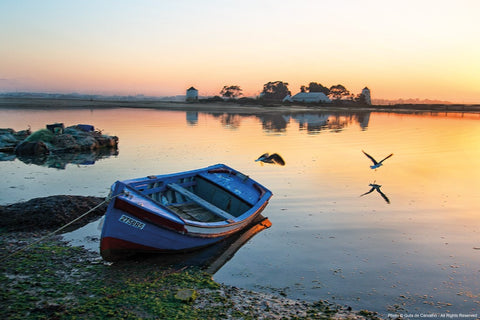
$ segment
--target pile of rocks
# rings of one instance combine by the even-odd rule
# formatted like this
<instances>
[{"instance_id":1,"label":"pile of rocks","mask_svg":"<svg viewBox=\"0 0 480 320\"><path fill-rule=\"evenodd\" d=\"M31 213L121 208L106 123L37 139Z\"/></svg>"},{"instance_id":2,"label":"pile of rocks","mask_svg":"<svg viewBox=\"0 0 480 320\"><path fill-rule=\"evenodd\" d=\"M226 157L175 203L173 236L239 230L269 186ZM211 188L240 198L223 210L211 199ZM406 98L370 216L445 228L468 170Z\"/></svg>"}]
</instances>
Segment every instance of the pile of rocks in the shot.
<instances>
[{"instance_id":1,"label":"pile of rocks","mask_svg":"<svg viewBox=\"0 0 480 320\"><path fill-rule=\"evenodd\" d=\"M60 153L81 152L97 150L104 148L117 148L118 144L118 137L105 135L90 125L76 125L65 128L61 122L53 125L47 125L45 129L41 129L33 133L29 129L17 132L12 129L0 129L0 152L12 152L19 156L30 156L45 155L51 153Z\"/></svg>"},{"instance_id":2,"label":"pile of rocks","mask_svg":"<svg viewBox=\"0 0 480 320\"><path fill-rule=\"evenodd\" d=\"M31 135L31 133L30 129L24 130L23 130L16 132L15 130L8 128L4 129L0 128L0 152L14 152L15 148L18 144L29 136Z\"/></svg>"}]
</instances>

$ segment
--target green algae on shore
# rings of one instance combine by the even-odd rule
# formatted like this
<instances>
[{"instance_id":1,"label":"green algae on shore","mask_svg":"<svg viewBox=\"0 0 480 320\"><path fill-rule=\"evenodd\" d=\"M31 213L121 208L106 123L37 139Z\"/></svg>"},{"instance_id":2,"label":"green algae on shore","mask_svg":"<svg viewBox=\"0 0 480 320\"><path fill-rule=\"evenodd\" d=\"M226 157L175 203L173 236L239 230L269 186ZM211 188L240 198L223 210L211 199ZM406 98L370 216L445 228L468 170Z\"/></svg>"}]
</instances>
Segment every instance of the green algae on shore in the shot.
<instances>
[{"instance_id":1,"label":"green algae on shore","mask_svg":"<svg viewBox=\"0 0 480 320\"><path fill-rule=\"evenodd\" d=\"M152 265L148 268L134 261L114 264L109 264L102 261L97 253L78 247L70 247L58 237L51 238L13 256L7 256L40 237L44 234L20 233L3 233L0 237L0 252L4 260L0 268L0 318L7 319L100 319L108 318L123 319L319 319L379 319L376 313L366 311L354 312L347 308L321 301L311 303L276 297L266 294L256 293L233 287L224 286L213 281L211 275L194 268L183 268L179 270ZM195 292L191 299L183 300L174 296L181 290L190 290Z\"/></svg>"}]
</instances>

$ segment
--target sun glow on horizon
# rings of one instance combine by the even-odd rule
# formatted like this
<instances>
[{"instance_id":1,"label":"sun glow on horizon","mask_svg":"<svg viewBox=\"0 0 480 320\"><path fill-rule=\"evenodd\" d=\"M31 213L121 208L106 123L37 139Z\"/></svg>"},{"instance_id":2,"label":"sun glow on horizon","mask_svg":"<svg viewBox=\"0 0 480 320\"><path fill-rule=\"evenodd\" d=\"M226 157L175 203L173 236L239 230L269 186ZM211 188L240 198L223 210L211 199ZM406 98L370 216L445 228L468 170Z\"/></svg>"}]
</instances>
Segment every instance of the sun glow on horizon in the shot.
<instances>
[{"instance_id":1,"label":"sun glow on horizon","mask_svg":"<svg viewBox=\"0 0 480 320\"><path fill-rule=\"evenodd\" d=\"M34 3L7 0L0 3L0 42L0 92L21 91L72 92L111 94L181 95L192 85L199 89L201 95L218 95L223 85L240 85L245 96L257 96L265 83L276 80L287 82L292 93L298 92L301 86L316 81L328 87L340 83L356 95L365 86L371 88L373 99L423 98L444 100L461 103L480 103L480 44L476 41L480 28L475 15L480 9L478 1L464 0L454 2L434 1L387 3L376 0L359 3L345 0L327 4L302 0L293 6L287 2L263 0L259 1L227 2L220 7L210 0L199 5L196 1L166 2L143 0L134 3L105 1L92 3L53 1Z\"/></svg>"}]
</instances>

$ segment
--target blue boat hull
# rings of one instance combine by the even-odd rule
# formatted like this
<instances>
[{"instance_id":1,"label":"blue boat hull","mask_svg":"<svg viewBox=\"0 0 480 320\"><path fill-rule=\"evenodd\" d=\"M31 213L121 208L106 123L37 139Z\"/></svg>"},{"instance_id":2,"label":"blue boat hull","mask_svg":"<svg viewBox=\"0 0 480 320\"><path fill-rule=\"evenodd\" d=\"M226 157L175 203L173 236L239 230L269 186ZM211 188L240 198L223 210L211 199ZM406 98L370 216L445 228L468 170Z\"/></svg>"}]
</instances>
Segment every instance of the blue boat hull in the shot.
<instances>
[{"instance_id":1,"label":"blue boat hull","mask_svg":"<svg viewBox=\"0 0 480 320\"><path fill-rule=\"evenodd\" d=\"M227 166L220 164L205 168L174 174L134 179L115 183L112 187L112 197L107 210L101 236L100 251L103 258L108 261L115 261L136 253L159 252L178 252L196 250L216 243L248 226L264 209L272 195L270 191L250 178Z\"/></svg>"}]
</instances>

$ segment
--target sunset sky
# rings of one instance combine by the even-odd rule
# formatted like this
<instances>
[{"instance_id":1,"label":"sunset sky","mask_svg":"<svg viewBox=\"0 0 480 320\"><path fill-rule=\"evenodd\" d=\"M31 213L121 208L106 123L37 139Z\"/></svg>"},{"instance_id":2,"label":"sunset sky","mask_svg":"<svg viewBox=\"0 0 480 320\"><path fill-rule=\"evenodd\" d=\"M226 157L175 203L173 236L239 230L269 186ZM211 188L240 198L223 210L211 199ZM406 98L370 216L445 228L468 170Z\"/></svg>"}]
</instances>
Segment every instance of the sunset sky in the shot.
<instances>
[{"instance_id":1,"label":"sunset sky","mask_svg":"<svg viewBox=\"0 0 480 320\"><path fill-rule=\"evenodd\" d=\"M266 82L278 80L288 82L292 93L298 92L301 85L318 82L328 87L341 83L353 93L359 93L364 86L370 87L374 99L418 98L444 100L461 103L480 103L480 0L415 0L391 1L377 0L297 1L243 0L239 1L147 0L126 1L0 0L0 92L22 91L103 94L182 95L189 86L195 86L201 95L217 95L224 85L239 85L247 96L259 94Z\"/></svg>"}]
</instances>

